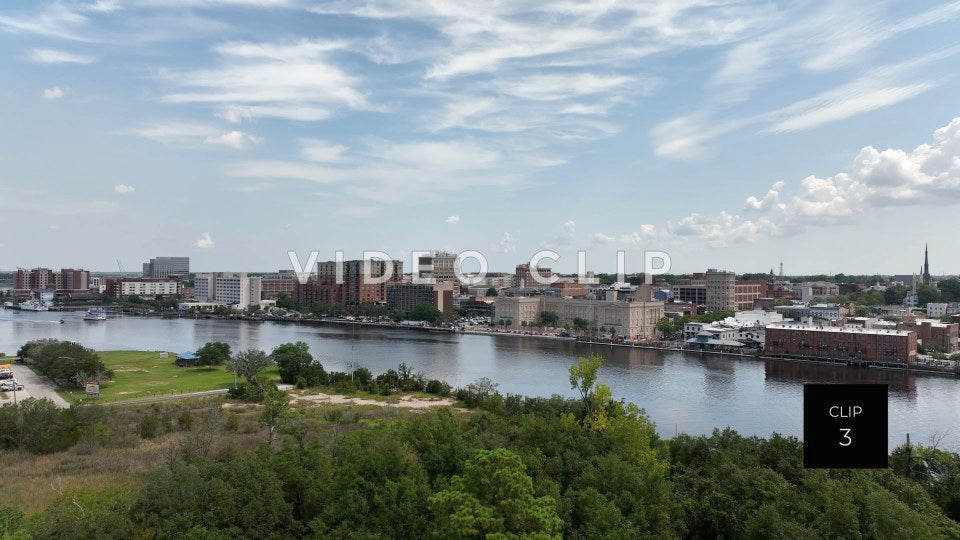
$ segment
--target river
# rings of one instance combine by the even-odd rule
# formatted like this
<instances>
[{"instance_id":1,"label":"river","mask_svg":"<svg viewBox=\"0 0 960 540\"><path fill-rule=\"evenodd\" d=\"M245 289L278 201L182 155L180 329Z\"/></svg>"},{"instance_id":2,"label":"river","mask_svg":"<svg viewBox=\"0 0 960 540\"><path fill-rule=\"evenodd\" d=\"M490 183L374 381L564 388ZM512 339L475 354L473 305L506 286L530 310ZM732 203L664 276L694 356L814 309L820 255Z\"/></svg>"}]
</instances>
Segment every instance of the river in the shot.
<instances>
[{"instance_id":1,"label":"river","mask_svg":"<svg viewBox=\"0 0 960 540\"><path fill-rule=\"evenodd\" d=\"M484 376L498 383L500 392L533 396L574 395L569 385L567 367L579 356L598 351L606 360L598 378L610 386L614 396L643 406L663 437L672 437L675 433L708 434L715 428L729 426L746 435L768 436L775 432L802 437L802 395L804 383L883 383L889 386L889 419L890 449L904 441L907 432L915 442L928 443L937 437L940 447L960 452L960 379L903 372L783 361L580 344L575 342L524 337L451 334L409 330L206 319L163 319L128 317L101 322L84 322L80 313L43 313L2 310L0 314L0 351L11 355L26 341L42 338L68 339L98 350L144 350L191 351L208 341L226 341L236 350L243 348L269 349L284 342L304 340L328 370L348 370L350 364L369 368L375 375L404 362L427 375L460 387Z\"/></svg>"}]
</instances>

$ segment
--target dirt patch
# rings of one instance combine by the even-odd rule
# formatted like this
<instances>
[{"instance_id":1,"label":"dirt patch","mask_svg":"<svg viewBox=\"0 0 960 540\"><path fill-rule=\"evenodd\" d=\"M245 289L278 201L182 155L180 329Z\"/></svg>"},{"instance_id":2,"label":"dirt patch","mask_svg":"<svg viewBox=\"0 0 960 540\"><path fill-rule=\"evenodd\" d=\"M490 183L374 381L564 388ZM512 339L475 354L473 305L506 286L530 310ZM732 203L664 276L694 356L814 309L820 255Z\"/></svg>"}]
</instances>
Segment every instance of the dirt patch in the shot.
<instances>
[{"instance_id":1,"label":"dirt patch","mask_svg":"<svg viewBox=\"0 0 960 540\"><path fill-rule=\"evenodd\" d=\"M293 397L292 403L318 403L338 405L371 405L383 407L394 406L404 408L421 410L436 407L451 407L454 403L453 398L444 398L428 399L411 396L403 396L396 402L389 402L363 398L351 397L335 394L315 393L317 394L302 395Z\"/></svg>"}]
</instances>

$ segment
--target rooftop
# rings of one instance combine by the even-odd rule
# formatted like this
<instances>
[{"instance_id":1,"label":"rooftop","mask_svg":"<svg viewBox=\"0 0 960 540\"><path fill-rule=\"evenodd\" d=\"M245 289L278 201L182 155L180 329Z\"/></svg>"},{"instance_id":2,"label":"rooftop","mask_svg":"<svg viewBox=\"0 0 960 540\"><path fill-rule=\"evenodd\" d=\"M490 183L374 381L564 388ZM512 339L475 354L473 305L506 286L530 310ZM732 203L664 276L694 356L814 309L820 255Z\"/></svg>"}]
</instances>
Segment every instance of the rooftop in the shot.
<instances>
[{"instance_id":1,"label":"rooftop","mask_svg":"<svg viewBox=\"0 0 960 540\"><path fill-rule=\"evenodd\" d=\"M875 329L855 327L832 327L810 326L796 323L792 324L788 323L774 323L766 326L766 329L785 329L809 331L815 332L836 333L871 334L880 335L900 335L905 336L913 332L908 330L880 329Z\"/></svg>"}]
</instances>

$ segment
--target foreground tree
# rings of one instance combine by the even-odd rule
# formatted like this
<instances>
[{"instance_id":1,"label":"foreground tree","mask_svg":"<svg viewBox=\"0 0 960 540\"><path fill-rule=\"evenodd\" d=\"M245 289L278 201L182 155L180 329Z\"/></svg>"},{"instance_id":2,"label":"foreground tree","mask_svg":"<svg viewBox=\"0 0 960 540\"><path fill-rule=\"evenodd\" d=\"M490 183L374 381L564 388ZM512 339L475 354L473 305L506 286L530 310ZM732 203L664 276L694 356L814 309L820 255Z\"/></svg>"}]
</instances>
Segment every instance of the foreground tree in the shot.
<instances>
[{"instance_id":1,"label":"foreground tree","mask_svg":"<svg viewBox=\"0 0 960 540\"><path fill-rule=\"evenodd\" d=\"M433 495L429 500L431 508L438 516L434 532L435 538L528 538L559 539L564 522L557 513L555 500L548 496L535 497L532 479L527 473L519 455L507 449L502 448L494 450L479 450L475 457L465 462L463 474L452 477L448 488Z\"/></svg>"},{"instance_id":2,"label":"foreground tree","mask_svg":"<svg viewBox=\"0 0 960 540\"><path fill-rule=\"evenodd\" d=\"M256 384L256 375L273 363L268 355L261 350L255 349L249 349L236 354L227 361L226 371L237 375L246 379L249 384Z\"/></svg>"},{"instance_id":3,"label":"foreground tree","mask_svg":"<svg viewBox=\"0 0 960 540\"><path fill-rule=\"evenodd\" d=\"M285 343L274 348L270 355L270 359L277 365L280 373L281 381L287 384L296 384L299 377L307 371L315 361L309 351L309 347L304 341L299 341L295 343Z\"/></svg>"}]
</instances>

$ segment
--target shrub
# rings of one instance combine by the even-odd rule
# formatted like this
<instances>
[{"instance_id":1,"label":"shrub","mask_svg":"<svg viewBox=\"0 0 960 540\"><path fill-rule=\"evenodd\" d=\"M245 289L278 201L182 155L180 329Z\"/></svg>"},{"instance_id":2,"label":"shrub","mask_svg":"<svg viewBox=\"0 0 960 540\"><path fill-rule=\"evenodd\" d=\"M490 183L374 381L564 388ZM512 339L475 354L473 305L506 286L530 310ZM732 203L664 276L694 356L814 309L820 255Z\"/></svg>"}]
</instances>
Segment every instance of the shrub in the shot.
<instances>
[{"instance_id":1,"label":"shrub","mask_svg":"<svg viewBox=\"0 0 960 540\"><path fill-rule=\"evenodd\" d=\"M160 435L162 430L161 419L156 413L148 413L138 420L136 431L141 438L148 439L152 439Z\"/></svg>"},{"instance_id":2,"label":"shrub","mask_svg":"<svg viewBox=\"0 0 960 540\"><path fill-rule=\"evenodd\" d=\"M450 396L451 386L446 382L434 379L430 379L426 384L425 389L426 392L444 397Z\"/></svg>"}]
</instances>

